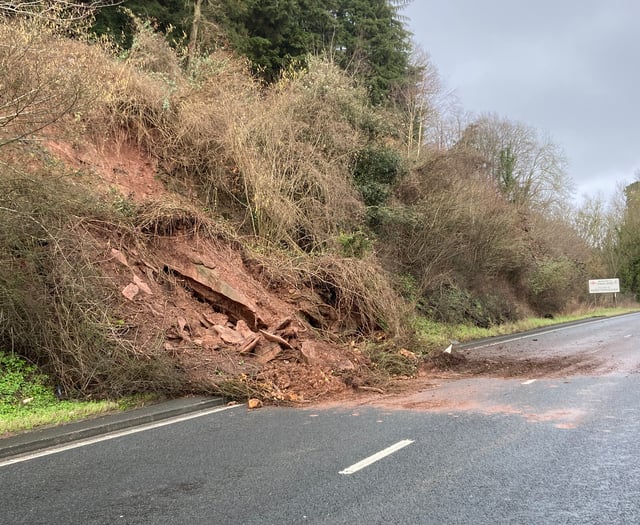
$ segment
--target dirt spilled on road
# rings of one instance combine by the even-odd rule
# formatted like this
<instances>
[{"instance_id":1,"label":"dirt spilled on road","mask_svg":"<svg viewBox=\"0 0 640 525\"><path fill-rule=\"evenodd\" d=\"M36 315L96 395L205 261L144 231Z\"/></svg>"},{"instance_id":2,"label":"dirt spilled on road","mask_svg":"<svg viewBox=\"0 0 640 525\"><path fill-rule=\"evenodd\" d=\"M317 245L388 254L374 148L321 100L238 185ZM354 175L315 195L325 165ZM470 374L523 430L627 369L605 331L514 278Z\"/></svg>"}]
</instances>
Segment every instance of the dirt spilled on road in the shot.
<instances>
[{"instance_id":1,"label":"dirt spilled on road","mask_svg":"<svg viewBox=\"0 0 640 525\"><path fill-rule=\"evenodd\" d=\"M602 358L592 353L553 355L555 351L547 349L534 358L529 351L515 356L494 347L487 349L472 349L434 354L428 357L421 366L418 378L394 383L384 395L363 394L355 398L345 398L322 404L323 408L354 407L368 406L394 410L413 410L445 413L452 417L459 417L463 414L474 413L490 416L499 415L519 417L532 424L547 423L559 429L574 429L584 420L586 413L583 409L572 407L536 407L532 401L528 403L525 388L540 390L540 383L544 383L544 390L560 388L577 376L589 376L607 373L611 369Z\"/></svg>"},{"instance_id":2,"label":"dirt spilled on road","mask_svg":"<svg viewBox=\"0 0 640 525\"><path fill-rule=\"evenodd\" d=\"M510 378L524 377L537 378L591 373L602 368L604 363L596 357L577 354L567 355L556 355L536 357L515 357L505 354L499 354L491 356L475 355L473 351L449 353L439 353L428 357L423 364L421 375L454 378L458 377L479 376Z\"/></svg>"}]
</instances>

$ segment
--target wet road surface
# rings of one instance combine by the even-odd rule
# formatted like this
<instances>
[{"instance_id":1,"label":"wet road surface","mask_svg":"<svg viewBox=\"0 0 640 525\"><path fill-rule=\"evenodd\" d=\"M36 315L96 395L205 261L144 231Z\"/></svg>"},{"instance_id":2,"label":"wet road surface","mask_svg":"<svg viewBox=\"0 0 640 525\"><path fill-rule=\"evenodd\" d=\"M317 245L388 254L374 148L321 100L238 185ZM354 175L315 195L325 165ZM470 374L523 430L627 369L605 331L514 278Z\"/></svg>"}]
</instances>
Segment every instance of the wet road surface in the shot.
<instances>
[{"instance_id":1,"label":"wet road surface","mask_svg":"<svg viewBox=\"0 0 640 525\"><path fill-rule=\"evenodd\" d=\"M0 520L3 524L67 523L320 524L494 524L498 523L535 524L640 523L640 390L638 330L639 315L582 325L466 351L496 358L502 353L536 354L583 351L595 364L575 375L577 369L506 379L488 377L426 378L421 391L304 409L269 408L251 412L241 406L59 452L0 462Z\"/></svg>"}]
</instances>

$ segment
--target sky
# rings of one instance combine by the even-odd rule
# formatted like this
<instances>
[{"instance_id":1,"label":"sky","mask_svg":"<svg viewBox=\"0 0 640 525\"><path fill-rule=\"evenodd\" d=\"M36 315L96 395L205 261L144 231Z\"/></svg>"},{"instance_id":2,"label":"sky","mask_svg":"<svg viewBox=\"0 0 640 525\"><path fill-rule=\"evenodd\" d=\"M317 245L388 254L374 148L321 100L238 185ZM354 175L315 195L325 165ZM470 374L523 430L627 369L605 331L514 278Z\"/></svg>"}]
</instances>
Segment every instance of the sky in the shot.
<instances>
[{"instance_id":1,"label":"sky","mask_svg":"<svg viewBox=\"0 0 640 525\"><path fill-rule=\"evenodd\" d=\"M453 90L463 109L474 114L495 113L504 118L531 126L563 148L569 164L568 173L575 186L575 203L579 204L585 195L611 197L620 185L632 182L640 165L640 0L414 0L403 12L415 43L429 54L447 89Z\"/></svg>"}]
</instances>

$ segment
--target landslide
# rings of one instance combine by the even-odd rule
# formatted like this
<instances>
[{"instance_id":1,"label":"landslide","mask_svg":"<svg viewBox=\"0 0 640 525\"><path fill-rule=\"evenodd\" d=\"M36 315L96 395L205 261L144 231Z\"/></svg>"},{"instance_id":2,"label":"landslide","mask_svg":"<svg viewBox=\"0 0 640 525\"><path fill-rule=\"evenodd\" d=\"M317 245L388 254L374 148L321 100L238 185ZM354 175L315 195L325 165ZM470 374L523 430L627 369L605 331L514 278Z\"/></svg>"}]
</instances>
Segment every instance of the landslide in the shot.
<instances>
[{"instance_id":1,"label":"landslide","mask_svg":"<svg viewBox=\"0 0 640 525\"><path fill-rule=\"evenodd\" d=\"M411 369L396 352L402 333L403 304L371 250L342 253L341 231L349 242L362 223L364 207L350 179L348 165L354 153L369 141L356 122L370 119L364 97L334 65L320 61L304 80L288 79L269 91L257 84L242 61L223 52L203 59L186 75L177 53L145 25L126 59L115 58L110 48L65 37L37 20L0 20L0 38L16 43L0 50L0 65L8 88L1 94L3 107L19 107L13 118L0 122L0 347L38 364L54 381L53 387L63 397L109 397L141 392L167 393L209 392L243 400L253 396L269 402L300 403L356 389L378 388L389 377L371 358L369 343Z\"/></svg>"},{"instance_id":2,"label":"landslide","mask_svg":"<svg viewBox=\"0 0 640 525\"><path fill-rule=\"evenodd\" d=\"M42 148L22 147L12 149L13 162L23 168L4 172L0 185L1 243L3 250L2 284L3 342L42 366L55 379L64 396L102 397L149 391L172 395L193 392L218 393L237 400L255 397L268 402L302 403L358 389L379 388L386 376L376 373L366 350L368 343L361 330L366 324L365 304L349 296L340 279L351 280L350 289L377 291L370 272L380 271L370 261L344 261L334 256L302 257L278 256L289 265L297 260L299 267L278 268L278 258L258 251L259 246L241 238L224 220L213 218L178 194L170 192L157 178L156 162L135 145L103 143L100 149L88 142L46 138ZM371 321L368 333L387 338L381 328Z\"/></svg>"},{"instance_id":3,"label":"landslide","mask_svg":"<svg viewBox=\"0 0 640 525\"><path fill-rule=\"evenodd\" d=\"M123 51L56 28L39 19L0 18L0 79L0 180L0 351L14 352L41 366L63 397L100 397L150 391L163 393L216 392L233 398L298 403L359 390L383 391L390 376L415 376L428 349L417 345L410 321L419 315L454 324L470 320L480 327L510 321L533 309L543 311L562 309L582 283L580 245L567 229L512 204L487 177L484 160L460 144L447 150L414 148L406 135L416 118L388 108L370 106L366 92L331 61L311 57L303 70L287 72L268 87L257 81L244 61L222 49L189 62L148 24L140 23L131 49ZM576 254L565 258L564 247Z\"/></svg>"}]
</instances>

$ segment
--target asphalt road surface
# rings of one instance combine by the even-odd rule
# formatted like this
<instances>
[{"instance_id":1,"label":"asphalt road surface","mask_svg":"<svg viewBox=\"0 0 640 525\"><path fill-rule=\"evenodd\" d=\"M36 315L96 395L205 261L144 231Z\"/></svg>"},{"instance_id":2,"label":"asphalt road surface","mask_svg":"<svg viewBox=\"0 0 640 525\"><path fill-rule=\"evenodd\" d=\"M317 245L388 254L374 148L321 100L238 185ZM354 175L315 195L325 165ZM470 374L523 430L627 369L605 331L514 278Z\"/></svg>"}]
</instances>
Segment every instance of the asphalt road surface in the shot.
<instances>
[{"instance_id":1,"label":"asphalt road surface","mask_svg":"<svg viewBox=\"0 0 640 525\"><path fill-rule=\"evenodd\" d=\"M427 382L421 392L364 402L303 409L269 408L249 412L245 406L217 409L146 429L141 428L58 450L0 461L0 523L5 524L471 524L640 524L640 348L639 315L631 315L485 346L477 351L487 355L514 352L581 352L601 363L588 374L509 379L481 378Z\"/></svg>"}]
</instances>

